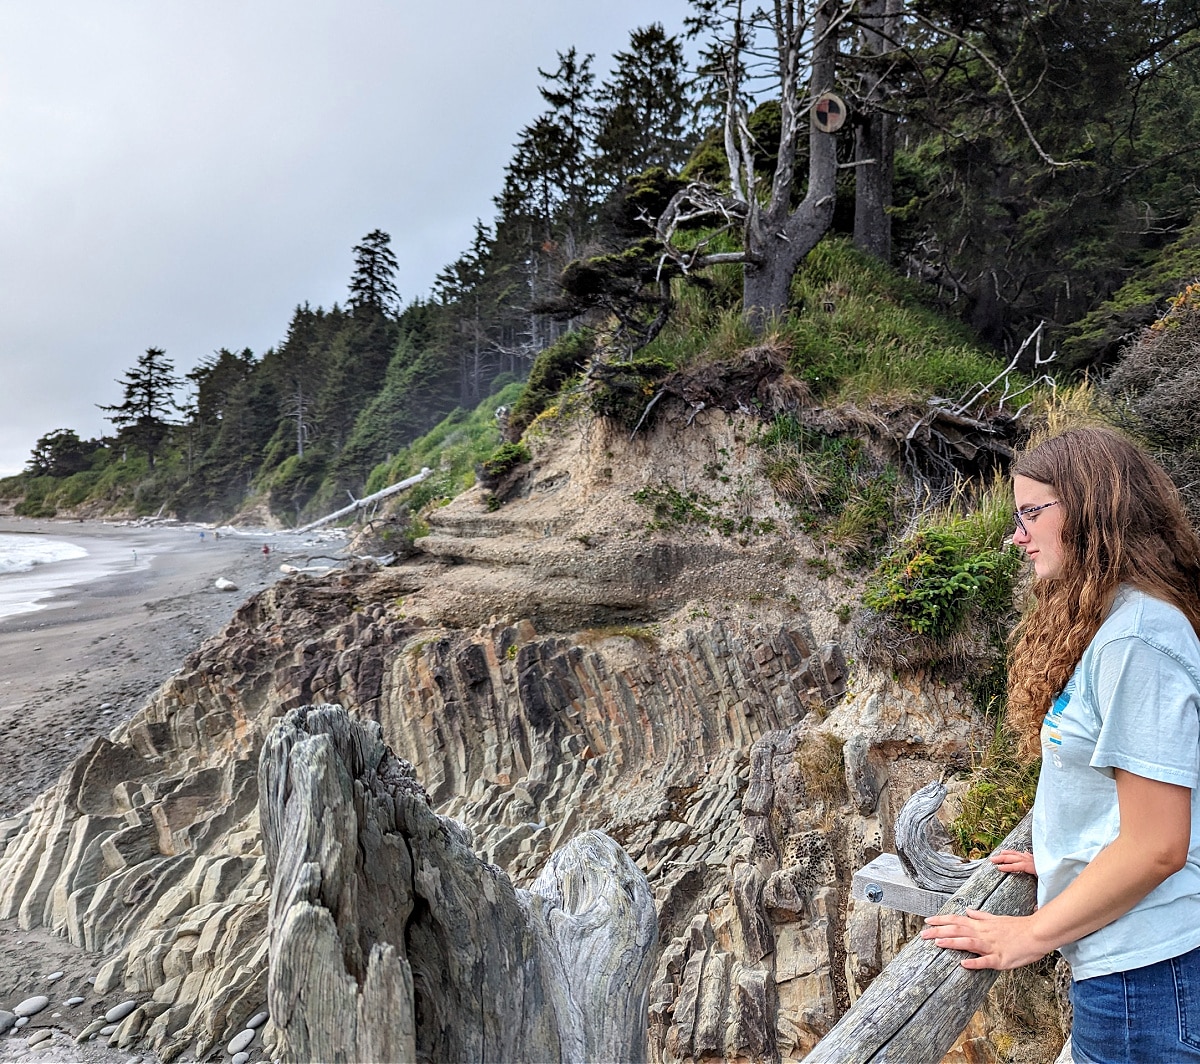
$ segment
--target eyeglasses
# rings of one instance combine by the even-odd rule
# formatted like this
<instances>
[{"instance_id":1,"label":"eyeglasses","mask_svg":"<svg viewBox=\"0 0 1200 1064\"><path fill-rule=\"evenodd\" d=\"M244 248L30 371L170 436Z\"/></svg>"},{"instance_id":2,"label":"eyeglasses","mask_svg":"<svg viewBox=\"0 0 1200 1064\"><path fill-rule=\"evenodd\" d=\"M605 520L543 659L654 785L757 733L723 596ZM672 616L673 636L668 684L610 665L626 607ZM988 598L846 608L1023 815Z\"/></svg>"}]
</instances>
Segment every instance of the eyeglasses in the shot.
<instances>
[{"instance_id":1,"label":"eyeglasses","mask_svg":"<svg viewBox=\"0 0 1200 1064\"><path fill-rule=\"evenodd\" d=\"M1058 501L1053 501L1047 503L1015 510L1013 512L1013 516L1017 528L1023 535L1030 535L1022 519L1024 517L1029 517L1036 514L1040 511L1052 506L1058 505Z\"/></svg>"}]
</instances>

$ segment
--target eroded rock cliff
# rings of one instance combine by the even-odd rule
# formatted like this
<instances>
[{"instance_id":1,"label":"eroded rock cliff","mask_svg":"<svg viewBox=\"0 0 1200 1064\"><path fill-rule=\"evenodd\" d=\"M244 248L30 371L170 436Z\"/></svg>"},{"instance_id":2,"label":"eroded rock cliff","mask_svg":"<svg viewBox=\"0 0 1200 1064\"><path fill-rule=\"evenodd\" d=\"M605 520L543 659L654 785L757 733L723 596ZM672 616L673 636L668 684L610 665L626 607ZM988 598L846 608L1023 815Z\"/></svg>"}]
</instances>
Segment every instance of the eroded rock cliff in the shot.
<instances>
[{"instance_id":1,"label":"eroded rock cliff","mask_svg":"<svg viewBox=\"0 0 1200 1064\"><path fill-rule=\"evenodd\" d=\"M245 604L129 722L99 740L23 815L0 826L0 916L55 930L108 958L97 981L141 1002L113 1038L146 1041L166 1057L210 1050L267 996L267 926L272 897L258 803L257 765L271 728L295 707L332 702L381 727L382 740L411 765L435 812L468 825L476 853L528 889L554 851L585 829L600 829L621 844L654 890L662 948L651 977L648 1040L650 1059L776 1059L802 1056L894 951L905 931L900 918L849 903L849 873L890 844L891 823L906 796L964 755L978 722L952 689L868 674L845 661L838 615L854 597L853 576L804 563L817 549L786 525L788 513L759 475L750 418L705 412L688 424L669 420L632 443L602 422L575 422L543 442L498 509L475 490L434 514L422 554L393 569L359 568L323 580L291 576ZM708 526L649 527L653 514L632 498L640 488L684 492L702 479L711 509L741 515L726 533ZM268 1027L267 1046L284 1049Z\"/></svg>"}]
</instances>

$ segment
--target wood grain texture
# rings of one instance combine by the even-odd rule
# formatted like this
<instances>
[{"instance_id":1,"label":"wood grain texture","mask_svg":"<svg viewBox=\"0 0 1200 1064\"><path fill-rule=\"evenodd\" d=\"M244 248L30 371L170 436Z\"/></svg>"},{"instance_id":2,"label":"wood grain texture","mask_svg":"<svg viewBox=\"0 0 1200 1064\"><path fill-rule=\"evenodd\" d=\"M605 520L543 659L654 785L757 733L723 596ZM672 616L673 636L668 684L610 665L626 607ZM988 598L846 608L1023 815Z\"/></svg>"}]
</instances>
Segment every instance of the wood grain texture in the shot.
<instances>
[{"instance_id":1,"label":"wood grain texture","mask_svg":"<svg viewBox=\"0 0 1200 1064\"><path fill-rule=\"evenodd\" d=\"M657 944L657 918L646 879L617 844L599 832L587 832L554 855L530 891L516 890L502 873L473 854L467 829L434 813L412 769L383 745L378 724L354 721L338 706L292 710L268 737L259 765L260 814L272 892L268 1000L287 1060L358 1061L645 1060L647 991Z\"/></svg>"},{"instance_id":2,"label":"wood grain texture","mask_svg":"<svg viewBox=\"0 0 1200 1064\"><path fill-rule=\"evenodd\" d=\"M876 1064L940 1060L977 1010L998 975L997 971L963 969L959 963L968 954L935 946L933 942L918 938L911 939L805 1059L816 1064ZM1028 915L1036 903L1036 881L1031 875L1002 873L986 861L940 910L946 914L975 909L1006 915ZM1029 850L1031 843L1031 818L1028 814L1003 842L1000 848Z\"/></svg>"}]
</instances>

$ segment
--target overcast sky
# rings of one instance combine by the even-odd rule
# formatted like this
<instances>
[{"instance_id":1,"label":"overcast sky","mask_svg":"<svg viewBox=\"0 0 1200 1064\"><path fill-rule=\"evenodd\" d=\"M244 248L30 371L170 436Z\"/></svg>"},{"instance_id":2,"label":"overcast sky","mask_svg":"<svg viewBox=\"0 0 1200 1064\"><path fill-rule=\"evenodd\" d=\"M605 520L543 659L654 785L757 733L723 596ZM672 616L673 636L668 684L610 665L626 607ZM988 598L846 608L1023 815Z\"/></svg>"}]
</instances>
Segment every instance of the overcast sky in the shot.
<instances>
[{"instance_id":1,"label":"overcast sky","mask_svg":"<svg viewBox=\"0 0 1200 1064\"><path fill-rule=\"evenodd\" d=\"M601 76L633 28L659 21L670 34L682 31L685 0L136 0L0 0L0 476L20 471L39 435L70 427L86 439L112 430L94 404L120 402L118 379L148 346L162 347L181 375L221 346L260 354L283 338L294 306L344 303L354 244L375 227L392 233L402 298L428 295L436 273L467 247L476 217L489 221L517 132L542 110L537 69L555 70L557 51L593 52Z\"/></svg>"}]
</instances>

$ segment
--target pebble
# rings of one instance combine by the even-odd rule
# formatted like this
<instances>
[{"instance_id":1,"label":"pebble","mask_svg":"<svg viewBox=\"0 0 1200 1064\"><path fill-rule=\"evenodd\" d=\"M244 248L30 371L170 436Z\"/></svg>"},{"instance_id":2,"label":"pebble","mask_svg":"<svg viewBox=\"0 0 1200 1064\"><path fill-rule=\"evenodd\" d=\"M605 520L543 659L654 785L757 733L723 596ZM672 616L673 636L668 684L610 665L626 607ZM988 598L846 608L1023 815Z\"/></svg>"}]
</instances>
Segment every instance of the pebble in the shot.
<instances>
[{"instance_id":1,"label":"pebble","mask_svg":"<svg viewBox=\"0 0 1200 1064\"><path fill-rule=\"evenodd\" d=\"M22 1016L17 1019L13 1025L14 1029L24 1027L30 1022L30 1018L27 1016Z\"/></svg>"},{"instance_id":2,"label":"pebble","mask_svg":"<svg viewBox=\"0 0 1200 1064\"><path fill-rule=\"evenodd\" d=\"M31 1048L53 1037L53 1031L49 1028L43 1028L28 1038L26 1043L27 1047Z\"/></svg>"},{"instance_id":3,"label":"pebble","mask_svg":"<svg viewBox=\"0 0 1200 1064\"><path fill-rule=\"evenodd\" d=\"M0 1034L2 1034L14 1025L17 1018L14 1013L0 1009Z\"/></svg>"},{"instance_id":4,"label":"pebble","mask_svg":"<svg viewBox=\"0 0 1200 1064\"><path fill-rule=\"evenodd\" d=\"M65 973L61 971L58 971L46 976L46 982L51 983L55 982L62 978Z\"/></svg>"},{"instance_id":5,"label":"pebble","mask_svg":"<svg viewBox=\"0 0 1200 1064\"><path fill-rule=\"evenodd\" d=\"M81 996L75 996L67 999L63 1004L67 1007L74 1007L84 1002L85 998Z\"/></svg>"},{"instance_id":6,"label":"pebble","mask_svg":"<svg viewBox=\"0 0 1200 1064\"><path fill-rule=\"evenodd\" d=\"M76 1043L81 1043L86 1041L96 1034L105 1024L104 1020L101 1018L92 1021L84 1028L76 1038Z\"/></svg>"},{"instance_id":7,"label":"pebble","mask_svg":"<svg viewBox=\"0 0 1200 1064\"><path fill-rule=\"evenodd\" d=\"M104 1015L105 1020L110 1023L116 1023L128 1016L138 1006L135 1000L127 1000L109 1009Z\"/></svg>"},{"instance_id":8,"label":"pebble","mask_svg":"<svg viewBox=\"0 0 1200 1064\"><path fill-rule=\"evenodd\" d=\"M231 1055L235 1055L247 1049L254 1039L256 1034L256 1029L247 1028L235 1036L228 1045L227 1050Z\"/></svg>"},{"instance_id":9,"label":"pebble","mask_svg":"<svg viewBox=\"0 0 1200 1064\"><path fill-rule=\"evenodd\" d=\"M245 1064L249 1059L250 1055L248 1052L242 1051L233 1056L230 1064Z\"/></svg>"},{"instance_id":10,"label":"pebble","mask_svg":"<svg viewBox=\"0 0 1200 1064\"><path fill-rule=\"evenodd\" d=\"M104 710L112 708L112 703L107 702L100 704L99 709Z\"/></svg>"},{"instance_id":11,"label":"pebble","mask_svg":"<svg viewBox=\"0 0 1200 1064\"><path fill-rule=\"evenodd\" d=\"M247 1029L257 1029L263 1025L269 1018L269 1011L260 1011L250 1018L245 1025Z\"/></svg>"},{"instance_id":12,"label":"pebble","mask_svg":"<svg viewBox=\"0 0 1200 1064\"><path fill-rule=\"evenodd\" d=\"M43 995L35 995L20 1002L13 1010L18 1017L29 1017L41 1011L49 1005L49 998Z\"/></svg>"},{"instance_id":13,"label":"pebble","mask_svg":"<svg viewBox=\"0 0 1200 1064\"><path fill-rule=\"evenodd\" d=\"M117 1029L119 1025L115 1023L110 1023L105 1026L101 1027L97 1033L101 1037L107 1037L112 1035Z\"/></svg>"}]
</instances>

